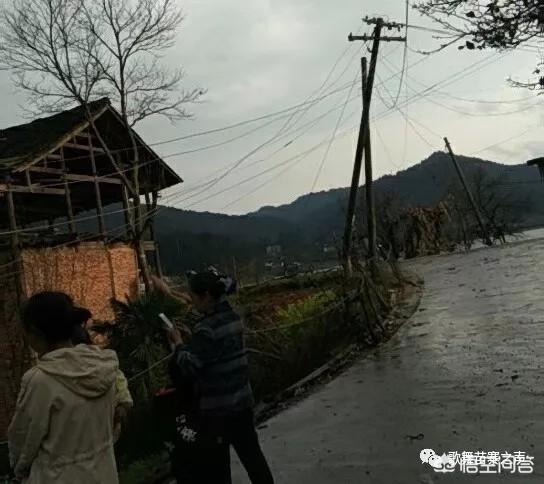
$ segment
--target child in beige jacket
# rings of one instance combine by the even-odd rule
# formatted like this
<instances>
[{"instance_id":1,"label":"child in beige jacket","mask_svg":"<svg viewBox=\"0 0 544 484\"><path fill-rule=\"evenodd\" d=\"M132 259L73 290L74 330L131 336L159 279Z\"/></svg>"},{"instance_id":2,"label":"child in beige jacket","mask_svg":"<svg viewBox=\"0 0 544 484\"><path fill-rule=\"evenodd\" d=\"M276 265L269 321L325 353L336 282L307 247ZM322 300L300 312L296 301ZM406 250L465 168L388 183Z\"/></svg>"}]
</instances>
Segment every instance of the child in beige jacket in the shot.
<instances>
[{"instance_id":1,"label":"child in beige jacket","mask_svg":"<svg viewBox=\"0 0 544 484\"><path fill-rule=\"evenodd\" d=\"M25 484L118 484L118 479L114 451L114 415L119 398L117 389L119 373L118 361L115 352L83 344L74 346L71 340L74 322L74 306L70 297L61 293L44 292L33 296L28 302L23 315L23 322L30 344L38 355L38 364L24 374L15 414L8 432L10 457L15 476Z\"/></svg>"}]
</instances>

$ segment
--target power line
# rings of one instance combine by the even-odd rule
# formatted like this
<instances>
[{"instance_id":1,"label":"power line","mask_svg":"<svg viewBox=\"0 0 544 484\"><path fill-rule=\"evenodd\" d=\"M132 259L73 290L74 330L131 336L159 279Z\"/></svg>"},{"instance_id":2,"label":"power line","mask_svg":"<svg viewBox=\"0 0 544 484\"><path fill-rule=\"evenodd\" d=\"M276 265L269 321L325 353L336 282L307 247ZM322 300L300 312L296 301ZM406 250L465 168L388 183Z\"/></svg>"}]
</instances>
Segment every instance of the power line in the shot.
<instances>
[{"instance_id":1,"label":"power line","mask_svg":"<svg viewBox=\"0 0 544 484\"><path fill-rule=\"evenodd\" d=\"M308 126L310 128L303 131L298 135L287 143L283 145L277 150L270 155L249 165L242 169L250 168L248 166L254 166L269 160L281 151L291 145L297 140L306 134L318 121L336 110L341 106L345 109L345 104L341 104L331 109L322 115L316 118L309 123L298 128L290 133L284 134L279 139L284 138L299 130L304 127ZM216 179L211 180L196 188L198 189L204 187L208 188ZM182 202L199 195L203 192L201 190L200 192L186 199L182 200ZM348 103L352 102L358 98L358 95L348 99ZM194 191L194 189L190 191Z\"/></svg>"},{"instance_id":2,"label":"power line","mask_svg":"<svg viewBox=\"0 0 544 484\"><path fill-rule=\"evenodd\" d=\"M435 83L423 90L416 93L409 98L406 102L401 104L400 107L405 107L411 104L421 97L425 97L430 92L431 92L439 86L444 86L452 84L474 73L492 63L504 57L509 54L504 54L497 57L498 54L494 53L489 56L466 67L442 80ZM373 121L382 119L390 115L392 110L391 109L387 109L373 118ZM396 75L391 77L397 77Z\"/></svg>"},{"instance_id":3,"label":"power line","mask_svg":"<svg viewBox=\"0 0 544 484\"><path fill-rule=\"evenodd\" d=\"M421 122L418 121L412 117L409 117L398 105L394 107L405 119L407 123L412 124L413 121L422 127L427 131L436 137L442 140L442 136L437 133L433 130ZM415 130L419 137L430 147L434 149L430 143L422 136L421 136L417 130ZM391 94L384 83L381 83L386 91L391 98L392 96ZM386 68L390 69L387 61L384 57L382 59ZM386 104L378 88L377 90L378 94L381 100ZM379 74L375 74L379 81L380 79Z\"/></svg>"},{"instance_id":4,"label":"power line","mask_svg":"<svg viewBox=\"0 0 544 484\"><path fill-rule=\"evenodd\" d=\"M472 153L471 156L474 156L484 152L508 142L517 139L521 137L529 132L533 131L536 127L532 126L515 135L503 140L488 146Z\"/></svg>"},{"instance_id":5,"label":"power line","mask_svg":"<svg viewBox=\"0 0 544 484\"><path fill-rule=\"evenodd\" d=\"M459 97L441 90L436 90L436 93L444 96L458 101L470 103L487 104L518 104L527 101L535 99L535 96L528 96L520 99L504 100L485 100L470 98ZM421 84L417 79L412 78L412 79Z\"/></svg>"},{"instance_id":6,"label":"power line","mask_svg":"<svg viewBox=\"0 0 544 484\"><path fill-rule=\"evenodd\" d=\"M349 44L334 64L323 82L316 91L311 94L307 100L309 100L312 96L317 95L325 88L329 80L336 69L336 68L343 58L352 48L352 44ZM329 87L329 88L333 86L340 81L351 65L353 61L360 53L364 46L363 45L360 49L356 49L354 56L350 59L343 70L337 78ZM307 113L312 107L312 104L308 104L306 108L299 117L295 120L294 124L295 126ZM360 26L358 32L359 34L364 26Z\"/></svg>"},{"instance_id":7,"label":"power line","mask_svg":"<svg viewBox=\"0 0 544 484\"><path fill-rule=\"evenodd\" d=\"M487 116L495 117L508 115L521 113L534 108L536 105L525 106L517 110L507 112L495 113L484 113L480 114L476 113L472 113L457 109L443 104L429 98L428 97L428 101L443 108L462 115L474 117L489 117ZM387 59L383 59L386 66L390 72L394 72L390 64ZM431 89L420 81L416 80L419 84L427 89ZM417 91L406 83L407 87L417 94ZM496 101L492 102L496 104Z\"/></svg>"},{"instance_id":8,"label":"power line","mask_svg":"<svg viewBox=\"0 0 544 484\"><path fill-rule=\"evenodd\" d=\"M406 39L404 43L402 68L397 94L393 103L393 107L397 106L401 94L405 73L406 73L407 65L408 41L408 34L409 12L409 0L406 0L406 8L405 15L406 19L405 32L405 37Z\"/></svg>"},{"instance_id":9,"label":"power line","mask_svg":"<svg viewBox=\"0 0 544 484\"><path fill-rule=\"evenodd\" d=\"M377 124L376 123L373 127L373 128L385 152L390 163L391 164L395 166L400 172L401 168L398 164L393 161L393 158L387 144L383 138L380 130L379 129Z\"/></svg>"},{"instance_id":10,"label":"power line","mask_svg":"<svg viewBox=\"0 0 544 484\"><path fill-rule=\"evenodd\" d=\"M281 162L257 174L247 178L220 191L210 195L195 202L187 206L190 208L196 205L222 194L250 181L255 179L280 167L292 162L305 155L315 151L328 142L328 139L319 143L306 151ZM357 127L353 125L353 127L347 130L341 135L336 136L341 136L353 131ZM185 200L181 200L182 202Z\"/></svg>"},{"instance_id":11,"label":"power line","mask_svg":"<svg viewBox=\"0 0 544 484\"><path fill-rule=\"evenodd\" d=\"M260 190L272 182L279 178L284 174L299 164L307 158L311 153L306 153L295 163L286 167L277 174L272 177L263 183L224 206L223 209L224 210L236 204L242 200L252 195Z\"/></svg>"},{"instance_id":12,"label":"power line","mask_svg":"<svg viewBox=\"0 0 544 484\"><path fill-rule=\"evenodd\" d=\"M402 110L399 106L396 106L397 111L400 113L416 134L429 148L434 149L435 149L431 143L417 130L413 124L410 119ZM380 88L376 88L376 91L379 97L384 103L383 98L383 97L379 89ZM376 75L378 78L379 79L378 75Z\"/></svg>"},{"instance_id":13,"label":"power line","mask_svg":"<svg viewBox=\"0 0 544 484\"><path fill-rule=\"evenodd\" d=\"M357 82L358 76L356 75L353 81L352 87L347 97L342 110L339 116L336 124L327 147L325 151L317 172L312 184L311 188L310 193L313 193L315 189L323 169L326 162L331 148L334 141L336 137L337 132L341 123L350 97Z\"/></svg>"}]
</instances>

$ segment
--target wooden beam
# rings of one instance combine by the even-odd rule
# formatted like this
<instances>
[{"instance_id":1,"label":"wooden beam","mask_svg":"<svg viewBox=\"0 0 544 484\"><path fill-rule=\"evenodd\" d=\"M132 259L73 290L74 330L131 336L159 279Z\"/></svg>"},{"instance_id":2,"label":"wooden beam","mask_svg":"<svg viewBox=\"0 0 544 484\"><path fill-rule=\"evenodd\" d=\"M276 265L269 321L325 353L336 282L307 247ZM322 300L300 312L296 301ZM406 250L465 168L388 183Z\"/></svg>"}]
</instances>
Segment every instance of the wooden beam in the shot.
<instances>
[{"instance_id":1,"label":"wooden beam","mask_svg":"<svg viewBox=\"0 0 544 484\"><path fill-rule=\"evenodd\" d=\"M10 191L13 193L31 193L36 194L59 195L65 195L65 189L50 188L46 188L36 184L29 186L11 185L9 189L7 184L0 184L0 193L6 193Z\"/></svg>"},{"instance_id":2,"label":"wooden beam","mask_svg":"<svg viewBox=\"0 0 544 484\"><path fill-rule=\"evenodd\" d=\"M96 178L100 183L119 185L123 184L120 179L108 177L96 177L87 175L71 174L67 175L68 180L74 181L87 182L94 182Z\"/></svg>"},{"instance_id":3,"label":"wooden beam","mask_svg":"<svg viewBox=\"0 0 544 484\"><path fill-rule=\"evenodd\" d=\"M34 173L50 174L62 176L65 173L63 169L51 168L47 167L33 166L27 169L27 171Z\"/></svg>"},{"instance_id":4,"label":"wooden beam","mask_svg":"<svg viewBox=\"0 0 544 484\"><path fill-rule=\"evenodd\" d=\"M94 155L95 151L92 143L92 139L90 136L88 139L89 144L88 148L90 153L91 165L94 181L96 199L97 207L97 212L99 228L100 233L104 238L106 235L106 231L103 212L103 208L99 181L98 181L96 164Z\"/></svg>"},{"instance_id":5,"label":"wooden beam","mask_svg":"<svg viewBox=\"0 0 544 484\"><path fill-rule=\"evenodd\" d=\"M64 144L64 148L68 148L81 150L93 153L105 154L105 150L101 148L95 147L92 146L92 140L89 139L90 143L89 146L80 144L78 143L73 143L69 142Z\"/></svg>"},{"instance_id":6,"label":"wooden beam","mask_svg":"<svg viewBox=\"0 0 544 484\"><path fill-rule=\"evenodd\" d=\"M61 157L61 162L62 170L64 173L63 178L66 195L66 200L67 212L69 224L70 231L73 235L77 233L76 226L74 218L74 214L71 196L71 192L66 172L66 163L64 157L64 152L63 148L60 149Z\"/></svg>"},{"instance_id":7,"label":"wooden beam","mask_svg":"<svg viewBox=\"0 0 544 484\"><path fill-rule=\"evenodd\" d=\"M68 142L76 135L88 128L89 124L90 124L88 119L85 120L75 127L72 131L68 133L59 140L55 146L50 149L48 153L42 155L38 158L34 158L28 159L24 166L21 167L22 169L18 169L15 171L21 171L25 168L32 166L38 161L42 160L46 155L53 153L58 150L67 142ZM108 104L98 111L93 115L93 121L97 119L110 109L110 107Z\"/></svg>"},{"instance_id":8,"label":"wooden beam","mask_svg":"<svg viewBox=\"0 0 544 484\"><path fill-rule=\"evenodd\" d=\"M155 241L144 241L143 243L144 249L145 251L149 251L149 252L153 251L153 253L156 249L156 246Z\"/></svg>"},{"instance_id":9,"label":"wooden beam","mask_svg":"<svg viewBox=\"0 0 544 484\"><path fill-rule=\"evenodd\" d=\"M58 154L55 154L52 153L45 155L44 159L45 158L51 160L55 160L60 161L62 158L62 156Z\"/></svg>"},{"instance_id":10,"label":"wooden beam","mask_svg":"<svg viewBox=\"0 0 544 484\"><path fill-rule=\"evenodd\" d=\"M68 181L89 182L94 183L96 177L89 175L78 174L72 173L66 173L61 169L50 168L40 167L32 167L28 169L30 172L37 173L64 176ZM117 178L105 177L99 177L100 184L101 183L120 185L123 184L121 180Z\"/></svg>"},{"instance_id":11,"label":"wooden beam","mask_svg":"<svg viewBox=\"0 0 544 484\"><path fill-rule=\"evenodd\" d=\"M93 143L93 146L97 141L97 139L88 132L82 132L77 134L76 134L74 138L74 139L77 144L77 138L82 138L86 144L87 142L88 144L88 140L91 139Z\"/></svg>"}]
</instances>

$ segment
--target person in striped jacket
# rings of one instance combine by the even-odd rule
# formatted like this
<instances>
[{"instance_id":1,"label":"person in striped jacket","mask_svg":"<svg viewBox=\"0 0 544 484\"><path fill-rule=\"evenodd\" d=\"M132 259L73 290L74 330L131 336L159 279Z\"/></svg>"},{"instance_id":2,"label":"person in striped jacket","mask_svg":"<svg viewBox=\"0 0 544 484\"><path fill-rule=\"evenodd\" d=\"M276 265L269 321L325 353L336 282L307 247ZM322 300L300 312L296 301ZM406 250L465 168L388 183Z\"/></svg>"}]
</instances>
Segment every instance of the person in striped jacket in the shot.
<instances>
[{"instance_id":1,"label":"person in striped jacket","mask_svg":"<svg viewBox=\"0 0 544 484\"><path fill-rule=\"evenodd\" d=\"M178 423L179 441L174 454L173 468L179 483L226 484L231 482L230 447L234 448L247 472L252 484L273 484L273 477L260 446L255 426L253 413L254 399L249 378L247 353L244 338L244 327L241 318L232 307L227 298L233 283L231 279L222 276L213 270L189 274L190 294L193 306L201 314L201 318L194 327L190 338L184 338L178 329L169 331L169 340L175 348L172 364L180 380L191 379L194 383L195 393L194 412Z\"/></svg>"}]
</instances>

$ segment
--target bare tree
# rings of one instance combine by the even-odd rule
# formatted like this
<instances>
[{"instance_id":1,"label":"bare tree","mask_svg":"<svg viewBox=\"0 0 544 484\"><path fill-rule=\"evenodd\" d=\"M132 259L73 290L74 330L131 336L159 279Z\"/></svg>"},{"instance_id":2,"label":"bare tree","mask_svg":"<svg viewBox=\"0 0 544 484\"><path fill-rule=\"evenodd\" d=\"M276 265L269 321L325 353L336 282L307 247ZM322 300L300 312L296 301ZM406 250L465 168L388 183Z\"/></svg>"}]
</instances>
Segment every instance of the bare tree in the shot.
<instances>
[{"instance_id":1,"label":"bare tree","mask_svg":"<svg viewBox=\"0 0 544 484\"><path fill-rule=\"evenodd\" d=\"M465 41L458 48L471 50L488 48L499 49L512 49L529 43L533 40L542 38L544 30L544 3L540 0L425 0L413 5L417 10L437 22L446 30L446 35L440 38L445 41L440 48L444 48L461 40ZM515 85L533 88L537 87L544 88L544 77L540 76L540 71L538 67L532 74L538 76L526 82L514 82Z\"/></svg>"},{"instance_id":2,"label":"bare tree","mask_svg":"<svg viewBox=\"0 0 544 484\"><path fill-rule=\"evenodd\" d=\"M140 200L139 174L140 160L138 147L131 127L152 115L162 115L173 121L190 117L184 106L196 102L203 94L203 89L182 90L183 70L167 70L159 61L162 55L173 46L183 15L174 0L13 0L0 17L0 67L11 70L16 85L28 94L29 104L40 113L55 113L76 103L85 106L91 127L112 163L122 177L133 197L135 214L133 231L145 285L150 286L142 238L145 227ZM107 147L94 123L88 107L88 102L107 95L120 112L132 144L132 180L128 179Z\"/></svg>"},{"instance_id":3,"label":"bare tree","mask_svg":"<svg viewBox=\"0 0 544 484\"><path fill-rule=\"evenodd\" d=\"M484 169L478 168L469 179L469 185L472 193L494 242L505 243L507 237L520 233L522 224L521 215L528 206L528 198L511 191L506 176L492 176L486 173ZM453 207L456 216L453 222L456 226L454 230L458 236L456 242L463 242L466 248L470 247L480 232L477 222L474 218L466 197L461 188L457 187L451 189L447 198L449 205Z\"/></svg>"},{"instance_id":4,"label":"bare tree","mask_svg":"<svg viewBox=\"0 0 544 484\"><path fill-rule=\"evenodd\" d=\"M393 192L383 194L379 197L377 205L378 237L380 249L384 258L388 260L392 257L396 260L400 257L402 246L404 227L401 221L402 203L397 194Z\"/></svg>"},{"instance_id":5,"label":"bare tree","mask_svg":"<svg viewBox=\"0 0 544 484\"><path fill-rule=\"evenodd\" d=\"M163 53L174 46L176 35L183 18L182 13L174 0L79 0L82 4L84 30L99 46L97 57L95 48L86 52L101 69L111 97L118 104L127 124L131 126L152 115L162 115L171 120L178 120L191 117L184 107L189 103L196 102L203 93L202 89L195 89L188 91L180 91L180 85L185 74L182 69L169 70L160 64L159 59Z\"/></svg>"},{"instance_id":6,"label":"bare tree","mask_svg":"<svg viewBox=\"0 0 544 484\"><path fill-rule=\"evenodd\" d=\"M503 176L499 176L493 177L487 174L480 168L474 174L472 178L472 189L476 202L480 207L484 219L490 229L492 237L495 242L506 243L506 236L512 236L521 231L522 214L528 206L528 199L522 195L515 194L510 190L508 190L508 180Z\"/></svg>"}]
</instances>

